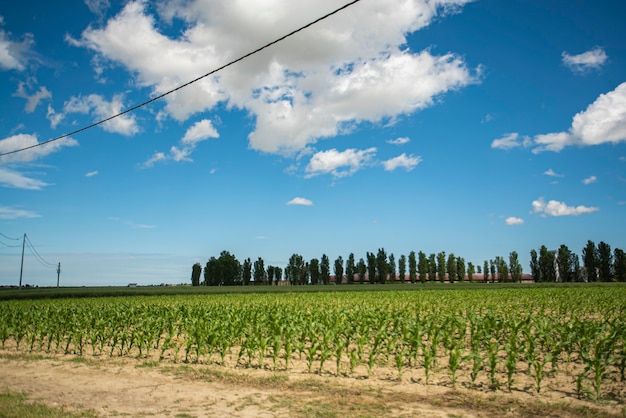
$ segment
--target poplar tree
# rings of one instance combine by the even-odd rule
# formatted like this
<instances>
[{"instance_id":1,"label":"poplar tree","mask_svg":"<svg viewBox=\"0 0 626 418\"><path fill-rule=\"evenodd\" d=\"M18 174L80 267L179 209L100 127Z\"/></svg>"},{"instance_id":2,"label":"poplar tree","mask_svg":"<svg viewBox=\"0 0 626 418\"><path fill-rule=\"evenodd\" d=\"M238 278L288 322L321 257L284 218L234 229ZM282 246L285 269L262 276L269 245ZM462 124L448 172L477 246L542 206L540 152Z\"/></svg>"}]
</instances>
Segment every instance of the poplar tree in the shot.
<instances>
[{"instance_id":1,"label":"poplar tree","mask_svg":"<svg viewBox=\"0 0 626 418\"><path fill-rule=\"evenodd\" d=\"M320 277L322 284L326 284L325 285L329 284L330 280L330 262L328 256L324 253L321 258L320 267L320 271L321 275Z\"/></svg>"},{"instance_id":2,"label":"poplar tree","mask_svg":"<svg viewBox=\"0 0 626 418\"><path fill-rule=\"evenodd\" d=\"M447 266L448 279L451 284L455 281L457 272L457 264L455 255L452 253L448 255Z\"/></svg>"},{"instance_id":3,"label":"poplar tree","mask_svg":"<svg viewBox=\"0 0 626 418\"><path fill-rule=\"evenodd\" d=\"M612 253L610 245L602 241L598 245L598 251L597 249L598 258L598 262L599 280L604 281L613 281L613 260Z\"/></svg>"},{"instance_id":4,"label":"poplar tree","mask_svg":"<svg viewBox=\"0 0 626 418\"><path fill-rule=\"evenodd\" d=\"M414 251L411 251L409 255L408 266L409 264L409 280L411 283L415 283L416 279L417 264L416 255Z\"/></svg>"},{"instance_id":5,"label":"poplar tree","mask_svg":"<svg viewBox=\"0 0 626 418\"><path fill-rule=\"evenodd\" d=\"M598 256L596 247L594 242L588 239L587 245L582 249L583 257L583 264L586 272L587 282L596 282L598 279L598 274L597 270L598 266Z\"/></svg>"},{"instance_id":6,"label":"poplar tree","mask_svg":"<svg viewBox=\"0 0 626 418\"><path fill-rule=\"evenodd\" d=\"M445 280L446 274L446 256L444 251L438 253L437 258L437 271L439 278L439 280L442 284Z\"/></svg>"},{"instance_id":7,"label":"poplar tree","mask_svg":"<svg viewBox=\"0 0 626 418\"><path fill-rule=\"evenodd\" d=\"M335 281L336 284L341 284L343 279L344 268L343 264L343 260L341 256L339 256L335 261L334 263Z\"/></svg>"},{"instance_id":8,"label":"poplar tree","mask_svg":"<svg viewBox=\"0 0 626 418\"><path fill-rule=\"evenodd\" d=\"M354 282L354 276L356 272L355 257L353 253L350 253L348 259L346 263L346 274L348 283L351 284Z\"/></svg>"},{"instance_id":9,"label":"poplar tree","mask_svg":"<svg viewBox=\"0 0 626 418\"><path fill-rule=\"evenodd\" d=\"M419 251L418 256L418 264L419 278L421 283L425 283L426 282L429 271L429 261L426 255L423 251Z\"/></svg>"},{"instance_id":10,"label":"poplar tree","mask_svg":"<svg viewBox=\"0 0 626 418\"><path fill-rule=\"evenodd\" d=\"M398 267L399 279L401 283L404 283L406 279L406 257L405 255L401 255L398 261Z\"/></svg>"}]
</instances>

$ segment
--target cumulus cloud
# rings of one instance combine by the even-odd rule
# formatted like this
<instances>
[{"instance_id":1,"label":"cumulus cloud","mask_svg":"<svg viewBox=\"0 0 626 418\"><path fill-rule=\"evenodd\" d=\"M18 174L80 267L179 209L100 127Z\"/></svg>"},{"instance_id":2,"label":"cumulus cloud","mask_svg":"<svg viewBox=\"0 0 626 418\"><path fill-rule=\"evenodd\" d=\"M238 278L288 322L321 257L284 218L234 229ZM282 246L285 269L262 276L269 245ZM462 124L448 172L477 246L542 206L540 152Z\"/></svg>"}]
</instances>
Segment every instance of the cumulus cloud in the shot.
<instances>
[{"instance_id":1,"label":"cumulus cloud","mask_svg":"<svg viewBox=\"0 0 626 418\"><path fill-rule=\"evenodd\" d=\"M385 161L383 163L384 169L387 171L393 171L398 168L403 168L407 171L411 171L422 161L421 157L412 155L408 156L404 152L403 154Z\"/></svg>"},{"instance_id":2,"label":"cumulus cloud","mask_svg":"<svg viewBox=\"0 0 626 418\"><path fill-rule=\"evenodd\" d=\"M98 171L92 171L87 173L86 172L85 177L93 177L99 174Z\"/></svg>"},{"instance_id":3,"label":"cumulus cloud","mask_svg":"<svg viewBox=\"0 0 626 418\"><path fill-rule=\"evenodd\" d=\"M409 142L410 142L410 138L406 137L399 137L399 138L387 140L386 142L393 145L403 145Z\"/></svg>"},{"instance_id":4,"label":"cumulus cloud","mask_svg":"<svg viewBox=\"0 0 626 418\"><path fill-rule=\"evenodd\" d=\"M62 116L49 109L48 114L48 118L51 122L53 128L67 115L73 113L90 114L94 117L94 121L106 119L123 111L123 96L119 94L114 95L111 101L108 101L100 95L96 94L91 94L87 96L73 96L65 103ZM131 136L139 132L139 128L134 115L126 114L117 117L100 125L106 132L118 133L127 136Z\"/></svg>"},{"instance_id":5,"label":"cumulus cloud","mask_svg":"<svg viewBox=\"0 0 626 418\"><path fill-rule=\"evenodd\" d=\"M526 136L522 137L518 133L514 132L515 133L510 133L500 138L493 140L490 146L495 149L502 149L506 150L519 147L525 147L529 146L530 142L530 138Z\"/></svg>"},{"instance_id":6,"label":"cumulus cloud","mask_svg":"<svg viewBox=\"0 0 626 418\"><path fill-rule=\"evenodd\" d=\"M77 146L78 142L71 138L67 137L40 146L36 146L39 142L36 135L26 134L18 134L7 138L0 140L0 153L4 153L27 147L35 146L35 147L21 152L2 156L0 158L0 162L5 163L28 163L43 158L52 153L56 152L65 147L70 147Z\"/></svg>"},{"instance_id":7,"label":"cumulus cloud","mask_svg":"<svg viewBox=\"0 0 626 418\"><path fill-rule=\"evenodd\" d=\"M547 151L559 152L569 146L589 146L610 143L616 144L622 142L626 142L626 81L611 91L601 95L583 111L576 114L573 118L570 128L566 131L535 135L532 139L528 137L521 139L519 133L512 133L495 140L491 144L492 148L509 149L521 146L533 146L532 152L536 154Z\"/></svg>"},{"instance_id":8,"label":"cumulus cloud","mask_svg":"<svg viewBox=\"0 0 626 418\"><path fill-rule=\"evenodd\" d=\"M313 202L311 200L304 198L300 197L296 197L291 200L287 202L287 205L295 205L308 206L312 206Z\"/></svg>"},{"instance_id":9,"label":"cumulus cloud","mask_svg":"<svg viewBox=\"0 0 626 418\"><path fill-rule=\"evenodd\" d=\"M30 53L31 48L34 43L33 35L29 33L25 34L21 41L13 41L11 35L3 30L0 29L0 69L7 70L16 70L20 71L24 70ZM0 26L3 22L3 18L0 22Z\"/></svg>"},{"instance_id":10,"label":"cumulus cloud","mask_svg":"<svg viewBox=\"0 0 626 418\"><path fill-rule=\"evenodd\" d=\"M594 49L575 55L571 55L564 51L562 54L562 63L575 73L584 73L591 70L597 70L607 61L608 57L603 48L595 47Z\"/></svg>"},{"instance_id":11,"label":"cumulus cloud","mask_svg":"<svg viewBox=\"0 0 626 418\"><path fill-rule=\"evenodd\" d=\"M600 95L586 110L580 112L573 117L572 125L567 132L561 132L535 136L534 143L539 146L532 151L536 153L546 151L560 151L565 147L571 145L588 146L609 143L617 143L626 141L626 82L621 84L614 90L608 93Z\"/></svg>"},{"instance_id":12,"label":"cumulus cloud","mask_svg":"<svg viewBox=\"0 0 626 418\"><path fill-rule=\"evenodd\" d=\"M184 161L192 161L190 156L199 142L212 138L217 138L220 136L209 119L205 119L197 122L188 129L180 142L178 146L172 146L167 154L162 152L155 152L147 161L142 164L142 168L149 168L158 162L173 161L177 162Z\"/></svg>"},{"instance_id":13,"label":"cumulus cloud","mask_svg":"<svg viewBox=\"0 0 626 418\"><path fill-rule=\"evenodd\" d=\"M537 213L543 216L577 216L583 214L592 213L598 211L599 207L589 207L580 205L578 206L569 206L563 202L551 200L546 203L542 197L532 202L533 213Z\"/></svg>"},{"instance_id":14,"label":"cumulus cloud","mask_svg":"<svg viewBox=\"0 0 626 418\"><path fill-rule=\"evenodd\" d=\"M552 177L556 177L561 178L565 176L563 174L559 174L554 171L554 170L550 168L551 169L549 169L543 173L544 175Z\"/></svg>"},{"instance_id":15,"label":"cumulus cloud","mask_svg":"<svg viewBox=\"0 0 626 418\"><path fill-rule=\"evenodd\" d=\"M232 108L244 109L254 117L255 125L249 136L250 147L260 151L292 155L321 139L340 134L362 122L390 121L434 104L443 93L477 82L479 70L470 70L461 57L452 53L436 56L428 50L417 52L406 49L406 36L430 24L434 18L456 11L470 0L410 0L383 2L362 2L236 65L166 97L162 115L182 121L194 114L209 110L221 102ZM122 66L135 75L139 85L151 88L154 94L160 94L239 57L337 7L334 0L312 0L295 2L287 0L234 2L191 0L159 3L156 15L141 1L131 1L102 27L88 27L78 39L68 38L69 43L95 51L98 63L111 62ZM183 20L186 29L175 37L166 36L160 29L175 19Z\"/></svg>"},{"instance_id":16,"label":"cumulus cloud","mask_svg":"<svg viewBox=\"0 0 626 418\"><path fill-rule=\"evenodd\" d=\"M313 155L305 169L307 178L323 174L330 174L338 178L352 175L359 170L370 163L371 159L375 156L377 149L373 147L364 150L350 149L341 152L335 149L319 152Z\"/></svg>"},{"instance_id":17,"label":"cumulus cloud","mask_svg":"<svg viewBox=\"0 0 626 418\"><path fill-rule=\"evenodd\" d=\"M583 184L588 185L597 182L597 177L592 175L592 176L589 177L582 180Z\"/></svg>"},{"instance_id":18,"label":"cumulus cloud","mask_svg":"<svg viewBox=\"0 0 626 418\"><path fill-rule=\"evenodd\" d=\"M68 137L44 145L36 146L39 142L36 135L24 134L19 134L0 140L0 153L4 153L31 146L36 147L17 153L0 156L0 163L5 164L0 170L0 185L7 187L32 190L39 190L49 185L48 183L34 178L28 172L24 173L25 167L37 160L41 159L65 147L77 146L79 144L73 139Z\"/></svg>"},{"instance_id":19,"label":"cumulus cloud","mask_svg":"<svg viewBox=\"0 0 626 418\"><path fill-rule=\"evenodd\" d=\"M26 91L26 83L20 82L18 86L18 90L13 94L13 96L22 98L26 99L25 111L28 113L34 112L37 107L42 100L46 99L50 99L52 96L45 86L41 86L38 91L30 95Z\"/></svg>"},{"instance_id":20,"label":"cumulus cloud","mask_svg":"<svg viewBox=\"0 0 626 418\"><path fill-rule=\"evenodd\" d=\"M524 224L524 220L522 218L514 217L507 217L505 221L506 225L519 225Z\"/></svg>"},{"instance_id":21,"label":"cumulus cloud","mask_svg":"<svg viewBox=\"0 0 626 418\"><path fill-rule=\"evenodd\" d=\"M0 219L6 220L19 219L36 218L41 216L34 212L2 205L0 205Z\"/></svg>"}]
</instances>

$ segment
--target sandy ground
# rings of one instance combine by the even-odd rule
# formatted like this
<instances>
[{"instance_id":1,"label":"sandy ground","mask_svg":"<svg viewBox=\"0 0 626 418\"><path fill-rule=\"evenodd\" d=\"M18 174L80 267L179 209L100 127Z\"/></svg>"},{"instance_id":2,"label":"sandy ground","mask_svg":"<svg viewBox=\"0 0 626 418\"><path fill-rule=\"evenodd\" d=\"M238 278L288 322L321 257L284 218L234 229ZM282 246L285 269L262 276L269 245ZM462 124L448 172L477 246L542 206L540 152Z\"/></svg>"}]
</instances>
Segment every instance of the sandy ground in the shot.
<instances>
[{"instance_id":1,"label":"sandy ground","mask_svg":"<svg viewBox=\"0 0 626 418\"><path fill-rule=\"evenodd\" d=\"M470 389L402 381L386 378L358 379L300 372L278 373L257 368L235 368L216 365L204 365L160 363L130 358L52 356L48 357L29 356L22 353L0 351L0 389L27 393L30 399L52 406L80 410L93 410L98 416L205 417L258 417L359 416L424 417L577 416L624 416L626 410L618 403L595 404L589 400L581 401L556 395L499 392L490 394Z\"/></svg>"}]
</instances>

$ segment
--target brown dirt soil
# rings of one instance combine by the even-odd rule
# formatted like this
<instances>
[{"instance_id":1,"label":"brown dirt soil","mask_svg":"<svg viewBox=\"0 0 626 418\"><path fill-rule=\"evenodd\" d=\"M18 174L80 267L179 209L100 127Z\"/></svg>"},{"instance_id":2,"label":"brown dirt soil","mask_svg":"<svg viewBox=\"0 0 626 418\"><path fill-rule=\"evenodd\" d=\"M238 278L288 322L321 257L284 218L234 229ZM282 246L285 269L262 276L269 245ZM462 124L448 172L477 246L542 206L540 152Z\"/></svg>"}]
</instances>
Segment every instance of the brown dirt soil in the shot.
<instances>
[{"instance_id":1,"label":"brown dirt soil","mask_svg":"<svg viewBox=\"0 0 626 418\"><path fill-rule=\"evenodd\" d=\"M259 368L237 368L217 365L183 364L125 357L49 355L43 356L18 353L12 350L0 350L0 389L27 393L30 399L50 406L63 407L79 411L92 410L99 416L204 417L309 417L313 416L340 417L516 417L520 416L559 417L595 416L600 417L626 417L626 410L621 402L594 403L588 400L580 400L555 392L538 394L525 391L504 392L483 392L458 385L455 389L442 382L426 385L419 380L404 378L400 381L383 373L367 378L344 377L328 374L305 373L297 368L289 372L276 372Z\"/></svg>"}]
</instances>

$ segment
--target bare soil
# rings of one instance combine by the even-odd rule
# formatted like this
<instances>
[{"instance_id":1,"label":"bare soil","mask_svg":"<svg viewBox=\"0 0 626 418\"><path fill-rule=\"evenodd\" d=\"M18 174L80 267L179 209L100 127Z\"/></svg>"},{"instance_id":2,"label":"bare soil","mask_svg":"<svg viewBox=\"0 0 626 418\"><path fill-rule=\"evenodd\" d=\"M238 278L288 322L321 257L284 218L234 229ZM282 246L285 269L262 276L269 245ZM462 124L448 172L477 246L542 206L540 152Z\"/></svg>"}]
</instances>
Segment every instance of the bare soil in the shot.
<instances>
[{"instance_id":1,"label":"bare soil","mask_svg":"<svg viewBox=\"0 0 626 418\"><path fill-rule=\"evenodd\" d=\"M234 367L211 364L184 364L126 357L53 355L32 355L9 350L0 350L0 389L27 393L30 400L75 411L93 411L97 416L168 417L368 417L512 417L525 416L548 417L626 417L623 402L614 400L595 403L587 399L580 400L566 393L554 391L538 394L529 390L507 391L485 391L458 384L454 387L435 375L427 386L421 378L405 377L401 380L392 373L378 372L372 376L344 377L329 373L307 373L304 365L285 371L273 372L270 367Z\"/></svg>"}]
</instances>

